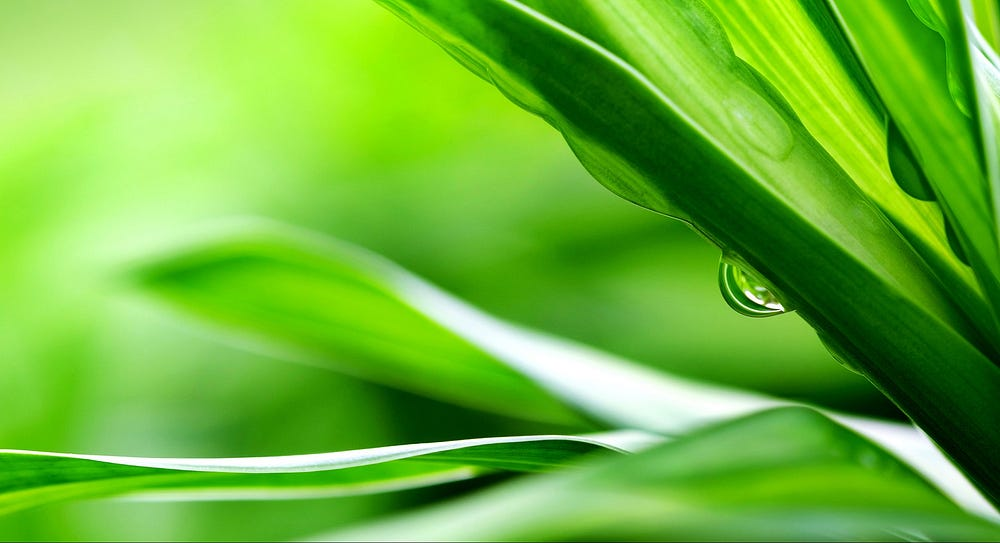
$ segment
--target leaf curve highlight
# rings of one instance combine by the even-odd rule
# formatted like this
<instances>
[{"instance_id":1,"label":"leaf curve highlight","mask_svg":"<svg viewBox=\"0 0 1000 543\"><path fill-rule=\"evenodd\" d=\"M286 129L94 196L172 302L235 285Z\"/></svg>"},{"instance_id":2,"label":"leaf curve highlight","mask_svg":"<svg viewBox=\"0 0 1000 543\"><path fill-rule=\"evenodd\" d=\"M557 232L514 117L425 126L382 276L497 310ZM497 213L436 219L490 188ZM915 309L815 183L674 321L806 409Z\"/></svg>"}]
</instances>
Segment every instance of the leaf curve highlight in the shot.
<instances>
[{"instance_id":1,"label":"leaf curve highlight","mask_svg":"<svg viewBox=\"0 0 1000 543\"><path fill-rule=\"evenodd\" d=\"M242 345L250 337L252 346L298 341L275 323L316 320L322 329L336 328L344 310L356 327L366 328L368 321L395 322L394 312L415 313L435 324L424 332L460 338L490 360L466 358L464 364L500 365L525 377L532 386L523 391L528 395L537 388L609 428L634 428L663 435L679 436L706 425L774 407L799 404L754 393L673 376L579 344L504 322L472 307L379 256L344 242L267 221L236 221L210 235L199 229L195 243L185 243L173 256L159 257L138 272L146 288L186 313L211 322L217 328L237 331ZM881 444L912 464L960 503L984 514L996 513L925 435L911 426L828 412L833 418ZM514 389L482 389L493 385L485 380L461 381L473 368L457 376L440 375L447 368L434 364L424 367L425 356L394 362L410 364L400 377L458 383L438 398L448 400L458 391L471 397L494 395L508 413L528 419L543 416L528 403L519 401L521 391ZM346 287L358 288L358 284L387 294L393 302L361 310L353 296L343 295ZM336 353L339 348L351 349L355 338L335 333L323 338L323 352ZM404 330L392 327L383 339L404 344L414 341ZM279 284L285 282L310 285L293 297ZM363 377L372 363L368 358L355 361L359 367L348 372ZM233 306L231 298L210 290L221 287L223 292L238 291L243 302ZM326 367L343 370L343 361L338 358ZM342 296L336 304L326 292L340 292ZM324 311L332 311L333 320L323 321ZM311 336L304 339L308 348L317 338ZM245 262L254 262L249 274ZM317 270L335 270L317 276Z\"/></svg>"},{"instance_id":2,"label":"leaf curve highlight","mask_svg":"<svg viewBox=\"0 0 1000 543\"><path fill-rule=\"evenodd\" d=\"M223 500L264 500L333 497L400 490L461 480L496 471L532 472L550 470L575 461L584 455L600 451L623 452L640 450L663 439L642 432L624 431L582 436L529 436L473 439L291 456L240 458L147 458L53 453L32 451L0 450L0 514L63 500L121 495L137 496L144 499Z\"/></svg>"},{"instance_id":3,"label":"leaf curve highlight","mask_svg":"<svg viewBox=\"0 0 1000 543\"><path fill-rule=\"evenodd\" d=\"M873 444L815 412L804 408L781 408L718 424L629 457L593 461L587 470L538 476L502 485L459 500L317 536L312 541L521 540L668 540L672 541L773 540L992 540L1000 536L1000 525L961 511L905 466Z\"/></svg>"}]
</instances>

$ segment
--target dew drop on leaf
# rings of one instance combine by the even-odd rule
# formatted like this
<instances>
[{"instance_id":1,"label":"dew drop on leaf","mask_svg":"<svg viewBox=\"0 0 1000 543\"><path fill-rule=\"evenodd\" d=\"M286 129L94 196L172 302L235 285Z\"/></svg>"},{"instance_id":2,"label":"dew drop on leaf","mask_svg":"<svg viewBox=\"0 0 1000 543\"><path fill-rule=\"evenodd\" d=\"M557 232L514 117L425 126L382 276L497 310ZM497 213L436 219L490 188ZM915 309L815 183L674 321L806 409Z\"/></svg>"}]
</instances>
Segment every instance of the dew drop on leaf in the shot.
<instances>
[{"instance_id":1,"label":"dew drop on leaf","mask_svg":"<svg viewBox=\"0 0 1000 543\"><path fill-rule=\"evenodd\" d=\"M779 300L767 283L751 272L723 258L719 268L719 285L723 296L728 305L741 314L752 317L766 317L786 312L786 308Z\"/></svg>"}]
</instances>

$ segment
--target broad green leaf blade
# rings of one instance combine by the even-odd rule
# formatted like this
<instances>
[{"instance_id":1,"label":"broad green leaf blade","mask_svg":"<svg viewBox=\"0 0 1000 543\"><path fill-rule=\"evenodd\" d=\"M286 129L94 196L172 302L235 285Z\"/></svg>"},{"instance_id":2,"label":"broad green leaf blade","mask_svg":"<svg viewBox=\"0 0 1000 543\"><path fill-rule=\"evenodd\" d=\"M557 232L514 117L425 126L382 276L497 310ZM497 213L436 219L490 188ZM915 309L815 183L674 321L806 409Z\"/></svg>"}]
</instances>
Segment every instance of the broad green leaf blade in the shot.
<instances>
[{"instance_id":1,"label":"broad green leaf blade","mask_svg":"<svg viewBox=\"0 0 1000 543\"><path fill-rule=\"evenodd\" d=\"M252 235L230 236L218 243L208 239L172 258L166 258L142 269L140 281L180 308L201 315L212 325L225 327L240 342L295 360L332 368L351 375L463 405L548 422L584 426L583 422L537 385L401 301L395 286L399 273L376 256L353 247L300 234L294 236L298 243L287 243L280 229L262 228Z\"/></svg>"},{"instance_id":2,"label":"broad green leaf blade","mask_svg":"<svg viewBox=\"0 0 1000 543\"><path fill-rule=\"evenodd\" d=\"M914 200L898 187L913 177L922 183L923 173L918 169L905 178L890 168L894 139L891 134L894 125L890 120L888 136L884 109L839 28L837 22L822 0L711 0L705 2L719 18L738 56L756 69L787 101L805 127L855 183L885 214L915 248L988 337L1000 343L990 308L980 291L973 272L953 253L949 245L940 209L937 204ZM906 166L916 162L910 156ZM898 152L909 153L908 146Z\"/></svg>"},{"instance_id":3,"label":"broad green leaf blade","mask_svg":"<svg viewBox=\"0 0 1000 543\"><path fill-rule=\"evenodd\" d=\"M322 541L467 540L769 540L994 540L1000 536L998 525L961 511L905 466L869 442L808 409L789 408L761 413L709 428L630 457L595 462L587 469L526 479L436 507L314 538Z\"/></svg>"},{"instance_id":4,"label":"broad green leaf blade","mask_svg":"<svg viewBox=\"0 0 1000 543\"><path fill-rule=\"evenodd\" d=\"M763 396L676 378L595 350L515 327L476 310L378 255L341 241L267 221L239 221L214 233L204 231L175 252L144 263L136 273L143 287L174 307L212 326L217 334L244 347L277 352L288 359L307 362L444 400L534 420L550 420L554 412L565 420L581 420L562 404L566 403L611 426L644 428L667 434L680 434L700 425L774 405L774 401Z\"/></svg>"},{"instance_id":5,"label":"broad green leaf blade","mask_svg":"<svg viewBox=\"0 0 1000 543\"><path fill-rule=\"evenodd\" d=\"M214 459L150 458L67 454L28 451L0 450L0 514L58 501L125 494L150 499L217 500L268 500L330 497L392 491L461 480L496 471L546 471L577 460L583 455L603 450L620 452L639 450L661 440L653 435L627 431L585 436L534 436L475 439L294 456Z\"/></svg>"},{"instance_id":6,"label":"broad green leaf blade","mask_svg":"<svg viewBox=\"0 0 1000 543\"><path fill-rule=\"evenodd\" d=\"M323 337L318 349L315 337L291 335L277 323L315 320L318 327L337 328L339 316L349 312L352 326L359 329L400 320L396 313L417 314L435 325L424 328L420 343L431 345L445 341L433 335L462 339L491 359L467 358L465 364L503 365L584 414L613 428L634 428L675 436L718 421L793 402L671 376L591 348L512 325L487 315L376 255L344 243L265 222L236 225L224 235L201 236L215 241L203 241L142 273L148 288L192 313L253 340L253 344L280 343L293 352L315 351L332 356L331 367L357 375L368 375L377 360L344 358L337 353L353 349L357 339L336 332ZM992 514L993 510L922 433L907 425L833 414L839 421L883 445L920 470L956 500L974 511ZM410 364L395 383L420 390L420 382L448 368L429 364L420 353L410 358L391 360L389 364ZM394 303L361 308L353 295L331 300L325 292L346 292L360 284L375 285ZM461 373L441 378L469 397L498 394L489 382L473 379L462 381L464 375L477 375L471 366ZM506 388L499 402L511 407L514 415L533 419L537 414L531 405L519 401L521 391ZM407 345L415 340L412 331L386 328L383 342ZM270 287L283 282L310 286L298 296L289 297L283 289ZM240 302L234 306L231 299L213 290L239 288ZM355 369L343 367L352 360L362 366ZM316 320L326 313L333 321ZM441 399L449 399L455 393L449 390ZM310 268L301 268L301 262L310 262ZM245 265L255 263L250 272ZM533 394L533 386L523 392Z\"/></svg>"},{"instance_id":7,"label":"broad green leaf blade","mask_svg":"<svg viewBox=\"0 0 1000 543\"><path fill-rule=\"evenodd\" d=\"M853 0L832 0L832 4L853 46L890 114L915 152L937 195L946 216L953 226L983 289L991 301L995 316L1000 304L1000 251L981 140L964 22L956 0L870 3Z\"/></svg>"},{"instance_id":8,"label":"broad green leaf blade","mask_svg":"<svg viewBox=\"0 0 1000 543\"><path fill-rule=\"evenodd\" d=\"M1000 500L1000 476L987 460L1000 446L1000 408L994 400L1000 385L1000 369L990 359L996 351L936 279L918 254L803 126L779 95L735 55L719 22L701 1L595 0L583 3L501 0L383 0L384 5L431 38L518 103L557 127L591 173L615 192L644 206L685 218L747 268L768 279L799 313L941 445L994 498Z\"/></svg>"}]
</instances>

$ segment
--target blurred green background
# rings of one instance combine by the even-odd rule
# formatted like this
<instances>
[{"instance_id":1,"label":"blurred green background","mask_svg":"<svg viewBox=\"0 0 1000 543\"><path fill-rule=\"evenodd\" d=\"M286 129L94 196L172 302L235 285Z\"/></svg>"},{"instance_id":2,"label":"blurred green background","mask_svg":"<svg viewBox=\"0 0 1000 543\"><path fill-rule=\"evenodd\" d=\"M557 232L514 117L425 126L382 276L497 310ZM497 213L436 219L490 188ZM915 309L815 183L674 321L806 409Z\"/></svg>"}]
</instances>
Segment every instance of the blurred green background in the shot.
<instances>
[{"instance_id":1,"label":"blurred green background","mask_svg":"<svg viewBox=\"0 0 1000 543\"><path fill-rule=\"evenodd\" d=\"M237 216L263 216L332 235L372 249L498 316L602 348L669 371L847 409L892 416L893 410L865 381L837 365L798 316L751 320L729 310L715 286L718 251L681 224L625 203L592 181L554 131L517 108L371 0L99 1L7 0L0 5L0 159L0 448L153 456L238 456L306 453L411 442L564 430L461 409L221 344L124 285L130 261L213 222ZM0 519L0 539L287 539L467 490L475 483L385 496L281 503L144 503L97 501L46 507Z\"/></svg>"}]
</instances>

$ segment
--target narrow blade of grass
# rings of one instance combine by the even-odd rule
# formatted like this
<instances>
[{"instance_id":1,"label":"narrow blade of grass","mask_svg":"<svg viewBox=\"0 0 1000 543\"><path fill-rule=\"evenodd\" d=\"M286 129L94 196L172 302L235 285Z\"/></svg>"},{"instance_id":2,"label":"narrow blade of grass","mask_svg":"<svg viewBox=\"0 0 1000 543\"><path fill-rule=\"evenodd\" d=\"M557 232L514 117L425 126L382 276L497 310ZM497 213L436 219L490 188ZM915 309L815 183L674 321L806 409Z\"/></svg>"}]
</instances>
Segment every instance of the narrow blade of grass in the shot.
<instances>
[{"instance_id":1,"label":"narrow blade of grass","mask_svg":"<svg viewBox=\"0 0 1000 543\"><path fill-rule=\"evenodd\" d=\"M638 432L617 432L587 436L534 436L474 439L293 456L207 459L189 458L148 458L69 454L28 451L0 450L0 514L65 500L122 495L146 499L193 500L270 500L332 497L392 491L462 480L497 471L532 472L549 470L577 460L583 455L598 452L637 450L656 442L659 438Z\"/></svg>"}]
</instances>

